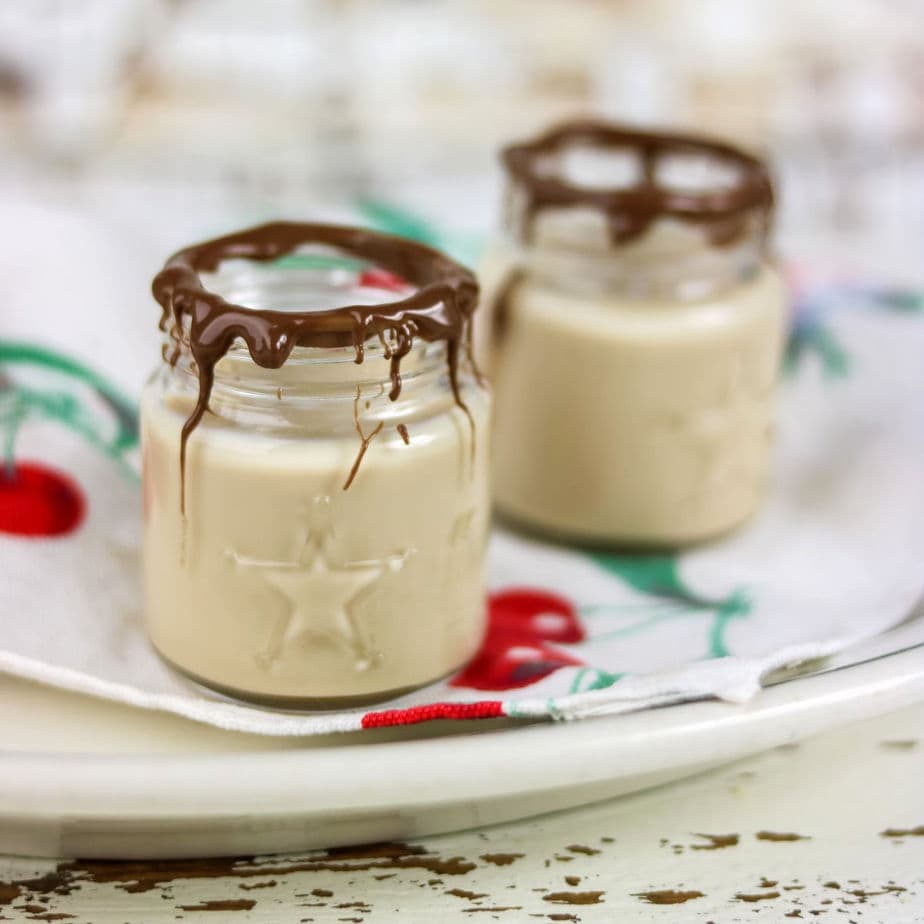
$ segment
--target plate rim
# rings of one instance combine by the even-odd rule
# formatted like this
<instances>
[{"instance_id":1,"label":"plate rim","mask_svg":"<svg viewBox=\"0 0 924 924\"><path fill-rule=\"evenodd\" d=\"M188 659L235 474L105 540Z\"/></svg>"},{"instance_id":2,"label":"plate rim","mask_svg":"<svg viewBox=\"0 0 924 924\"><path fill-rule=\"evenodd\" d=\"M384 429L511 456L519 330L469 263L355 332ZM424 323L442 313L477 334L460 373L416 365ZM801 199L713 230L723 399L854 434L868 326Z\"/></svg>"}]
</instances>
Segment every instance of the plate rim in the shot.
<instances>
[{"instance_id":1,"label":"plate rim","mask_svg":"<svg viewBox=\"0 0 924 924\"><path fill-rule=\"evenodd\" d=\"M243 815L358 813L387 805L406 808L499 798L590 785L664 767L722 763L924 700L924 643L905 650L795 678L765 688L747 704L701 701L564 723L537 723L475 734L365 744L361 742L282 751L157 754L94 754L39 751L0 752L0 818L62 817L112 819L181 817L207 819ZM516 773L509 773L511 745L527 758L517 762Z\"/></svg>"}]
</instances>

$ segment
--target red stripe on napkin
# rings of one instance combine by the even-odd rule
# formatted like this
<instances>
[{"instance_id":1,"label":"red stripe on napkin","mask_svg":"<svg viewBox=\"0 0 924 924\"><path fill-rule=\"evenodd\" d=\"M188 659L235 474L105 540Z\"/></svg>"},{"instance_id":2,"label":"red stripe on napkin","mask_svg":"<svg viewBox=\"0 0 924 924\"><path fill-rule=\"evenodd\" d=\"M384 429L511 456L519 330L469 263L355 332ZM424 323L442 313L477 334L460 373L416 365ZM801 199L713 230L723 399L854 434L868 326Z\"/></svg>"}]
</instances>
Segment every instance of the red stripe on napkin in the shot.
<instances>
[{"instance_id":1,"label":"red stripe on napkin","mask_svg":"<svg viewBox=\"0 0 924 924\"><path fill-rule=\"evenodd\" d=\"M439 719L456 720L492 718L504 716L503 703L499 701L481 701L472 703L453 703L441 702L410 708L378 711L365 714L360 722L363 729L411 724Z\"/></svg>"}]
</instances>

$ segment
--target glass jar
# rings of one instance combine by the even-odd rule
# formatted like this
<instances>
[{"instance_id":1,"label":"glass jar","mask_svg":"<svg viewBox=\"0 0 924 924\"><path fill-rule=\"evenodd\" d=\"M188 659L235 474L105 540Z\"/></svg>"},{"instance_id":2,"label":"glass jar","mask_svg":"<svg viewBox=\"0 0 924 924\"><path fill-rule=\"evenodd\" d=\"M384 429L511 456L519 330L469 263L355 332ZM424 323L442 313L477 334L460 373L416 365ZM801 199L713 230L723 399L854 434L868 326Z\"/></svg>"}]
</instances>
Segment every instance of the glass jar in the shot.
<instances>
[{"instance_id":1,"label":"glass jar","mask_svg":"<svg viewBox=\"0 0 924 924\"><path fill-rule=\"evenodd\" d=\"M596 122L569 123L531 142L504 151L508 180L505 237L489 252L481 274L488 316L480 318L479 347L494 384L496 410L494 486L496 506L511 521L572 541L639 546L673 546L705 539L728 531L752 515L764 490L773 431L773 402L784 337L784 290L778 273L767 254L773 196L766 169L760 161L733 147L695 137L640 132Z\"/></svg>"},{"instance_id":2,"label":"glass jar","mask_svg":"<svg viewBox=\"0 0 924 924\"><path fill-rule=\"evenodd\" d=\"M332 708L390 697L438 679L465 663L480 644L484 623L484 560L489 514L486 437L491 399L465 355L465 338L478 290L470 273L427 248L382 235L323 226L277 224L247 231L179 253L155 281L155 294L164 308L165 360L142 396L145 616L149 639L167 662L192 680L236 699L287 708Z\"/></svg>"}]
</instances>

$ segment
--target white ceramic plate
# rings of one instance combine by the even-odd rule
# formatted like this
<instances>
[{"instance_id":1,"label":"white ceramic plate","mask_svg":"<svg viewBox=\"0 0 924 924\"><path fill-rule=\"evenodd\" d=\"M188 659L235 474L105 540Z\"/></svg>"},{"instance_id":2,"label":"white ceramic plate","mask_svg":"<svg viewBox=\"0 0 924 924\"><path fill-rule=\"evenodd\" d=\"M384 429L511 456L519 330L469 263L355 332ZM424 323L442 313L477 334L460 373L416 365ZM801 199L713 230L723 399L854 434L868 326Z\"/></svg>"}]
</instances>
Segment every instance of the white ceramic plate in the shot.
<instances>
[{"instance_id":1,"label":"white ceramic plate","mask_svg":"<svg viewBox=\"0 0 924 924\"><path fill-rule=\"evenodd\" d=\"M252 854L419 836L499 822L583 804L662 783L855 720L867 718L924 699L924 617L920 616L829 661L817 674L777 680L747 706L700 702L565 725L512 726L509 722L466 724L287 740L237 734L0 677L0 852L32 855L133 858Z\"/></svg>"}]
</instances>

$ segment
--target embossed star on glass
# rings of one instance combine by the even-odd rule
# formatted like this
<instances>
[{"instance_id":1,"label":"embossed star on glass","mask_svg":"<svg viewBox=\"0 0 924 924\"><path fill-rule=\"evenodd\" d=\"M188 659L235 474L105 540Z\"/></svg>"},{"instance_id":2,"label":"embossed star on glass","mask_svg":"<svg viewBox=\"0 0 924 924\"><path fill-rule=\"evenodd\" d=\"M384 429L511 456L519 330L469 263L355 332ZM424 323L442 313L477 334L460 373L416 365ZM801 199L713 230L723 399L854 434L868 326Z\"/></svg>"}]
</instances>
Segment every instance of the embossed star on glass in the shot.
<instances>
[{"instance_id":1,"label":"embossed star on glass","mask_svg":"<svg viewBox=\"0 0 924 924\"><path fill-rule=\"evenodd\" d=\"M490 396L471 360L469 337L478 291L472 274L438 252L400 238L338 226L274 223L187 248L170 258L152 286L163 311L164 360L142 398L145 530L145 619L150 639L164 659L187 678L233 698L286 708L325 708L374 701L426 684L455 670L477 650L484 628L484 559L489 513L486 456Z\"/></svg>"}]
</instances>

